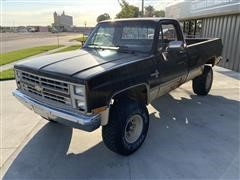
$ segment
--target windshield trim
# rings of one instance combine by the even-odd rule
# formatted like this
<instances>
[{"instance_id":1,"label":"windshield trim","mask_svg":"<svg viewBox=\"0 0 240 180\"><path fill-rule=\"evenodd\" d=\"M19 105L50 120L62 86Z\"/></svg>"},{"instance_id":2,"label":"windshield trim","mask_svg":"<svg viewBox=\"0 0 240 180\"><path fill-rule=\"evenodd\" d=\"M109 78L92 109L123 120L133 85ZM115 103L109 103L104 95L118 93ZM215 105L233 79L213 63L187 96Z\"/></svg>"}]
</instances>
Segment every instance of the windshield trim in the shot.
<instances>
[{"instance_id":1,"label":"windshield trim","mask_svg":"<svg viewBox=\"0 0 240 180\"><path fill-rule=\"evenodd\" d=\"M104 22L100 22L94 29L89 36L89 37L85 43L83 47L84 48L101 49L102 49L121 50L121 46L104 46L96 45L96 47L92 47L88 45L92 43L90 42L95 34L99 29L99 28L104 26L105 25L113 25L114 28L114 25L119 26L119 25L121 26L128 25L126 24L132 25L133 23L137 25L139 24L140 25L147 26L147 24L151 25L154 30L154 35L152 40L151 45L148 51L142 51L135 49L130 49L132 48L127 49L123 49L126 51L129 50L127 51L146 53L152 53L154 48L155 40L156 31L158 26L158 23L150 20L135 20L133 21L128 20L124 21L120 21Z\"/></svg>"}]
</instances>

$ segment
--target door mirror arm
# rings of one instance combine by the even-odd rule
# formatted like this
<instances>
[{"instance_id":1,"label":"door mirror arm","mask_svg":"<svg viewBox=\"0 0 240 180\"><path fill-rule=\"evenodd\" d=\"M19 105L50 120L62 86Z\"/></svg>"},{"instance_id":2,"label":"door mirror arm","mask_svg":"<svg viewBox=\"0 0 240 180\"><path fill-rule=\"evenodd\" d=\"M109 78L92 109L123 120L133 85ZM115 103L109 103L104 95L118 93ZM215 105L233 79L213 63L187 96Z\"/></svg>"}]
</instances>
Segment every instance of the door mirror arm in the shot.
<instances>
[{"instance_id":1,"label":"door mirror arm","mask_svg":"<svg viewBox=\"0 0 240 180\"><path fill-rule=\"evenodd\" d=\"M165 52L164 50L161 54L164 60L164 61L168 61L168 54L167 49Z\"/></svg>"},{"instance_id":2,"label":"door mirror arm","mask_svg":"<svg viewBox=\"0 0 240 180\"><path fill-rule=\"evenodd\" d=\"M166 61L168 60L168 48L166 47L167 48L162 48L162 47L158 49L159 56L160 54L163 58L165 62Z\"/></svg>"},{"instance_id":3,"label":"door mirror arm","mask_svg":"<svg viewBox=\"0 0 240 180\"><path fill-rule=\"evenodd\" d=\"M171 41L166 48L159 48L159 51L162 56L164 60L164 61L168 61L168 53L172 51L173 50L177 50L177 49L182 51L183 49L184 51L184 42L182 41Z\"/></svg>"}]
</instances>

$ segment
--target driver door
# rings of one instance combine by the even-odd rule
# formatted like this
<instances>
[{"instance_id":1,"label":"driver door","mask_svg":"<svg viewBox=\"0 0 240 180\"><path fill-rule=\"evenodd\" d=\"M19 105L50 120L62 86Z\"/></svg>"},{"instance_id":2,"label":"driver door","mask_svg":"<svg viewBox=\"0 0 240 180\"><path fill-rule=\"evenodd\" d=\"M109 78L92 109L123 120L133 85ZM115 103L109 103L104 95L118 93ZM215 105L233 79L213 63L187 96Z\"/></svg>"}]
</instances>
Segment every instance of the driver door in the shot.
<instances>
[{"instance_id":1,"label":"driver door","mask_svg":"<svg viewBox=\"0 0 240 180\"><path fill-rule=\"evenodd\" d=\"M187 75L188 67L187 60L188 60L186 52L184 46L184 40L182 36L181 30L177 22L168 20L165 22L161 22L161 24L159 34L159 40L158 45L159 55L157 59L158 68L160 75L159 73L160 92L159 90L160 95L164 94L167 91L174 89L180 85L182 83L183 83Z\"/></svg>"}]
</instances>

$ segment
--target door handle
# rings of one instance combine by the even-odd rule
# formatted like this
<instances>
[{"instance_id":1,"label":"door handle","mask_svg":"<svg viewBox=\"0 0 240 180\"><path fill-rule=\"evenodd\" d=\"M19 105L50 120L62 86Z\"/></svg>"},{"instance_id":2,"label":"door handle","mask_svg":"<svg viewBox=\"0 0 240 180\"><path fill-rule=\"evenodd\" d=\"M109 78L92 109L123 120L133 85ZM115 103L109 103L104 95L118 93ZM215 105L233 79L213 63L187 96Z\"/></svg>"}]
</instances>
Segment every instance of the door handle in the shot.
<instances>
[{"instance_id":1,"label":"door handle","mask_svg":"<svg viewBox=\"0 0 240 180\"><path fill-rule=\"evenodd\" d=\"M180 54L184 54L186 52L184 50L180 50L179 53Z\"/></svg>"}]
</instances>

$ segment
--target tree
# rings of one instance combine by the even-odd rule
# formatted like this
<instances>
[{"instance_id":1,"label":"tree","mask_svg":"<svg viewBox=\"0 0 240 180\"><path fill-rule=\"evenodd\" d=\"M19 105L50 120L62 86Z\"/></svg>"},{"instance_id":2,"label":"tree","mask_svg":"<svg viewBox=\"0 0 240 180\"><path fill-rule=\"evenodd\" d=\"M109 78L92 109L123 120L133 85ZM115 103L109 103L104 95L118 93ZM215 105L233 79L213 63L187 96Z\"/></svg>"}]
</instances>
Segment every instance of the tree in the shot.
<instances>
[{"instance_id":1,"label":"tree","mask_svg":"<svg viewBox=\"0 0 240 180\"><path fill-rule=\"evenodd\" d=\"M144 16L147 17L165 17L165 11L162 10L158 11L160 10L155 10L153 6L149 5L150 6L145 7L145 12Z\"/></svg>"},{"instance_id":2,"label":"tree","mask_svg":"<svg viewBox=\"0 0 240 180\"><path fill-rule=\"evenodd\" d=\"M120 1L122 2L119 1L120 7L121 5L121 10L116 16L116 18L127 18L138 17L139 15L139 8L135 6L131 5L124 0Z\"/></svg>"},{"instance_id":3,"label":"tree","mask_svg":"<svg viewBox=\"0 0 240 180\"><path fill-rule=\"evenodd\" d=\"M149 5L150 6L145 7L145 12L144 16L149 17L153 17L155 12L155 10L153 6Z\"/></svg>"},{"instance_id":4,"label":"tree","mask_svg":"<svg viewBox=\"0 0 240 180\"><path fill-rule=\"evenodd\" d=\"M157 17L165 17L165 11L162 10L158 11L158 10L154 12L154 16Z\"/></svg>"},{"instance_id":5,"label":"tree","mask_svg":"<svg viewBox=\"0 0 240 180\"><path fill-rule=\"evenodd\" d=\"M107 13L106 13L99 15L97 18L97 22L98 22L110 19L110 15Z\"/></svg>"}]
</instances>

